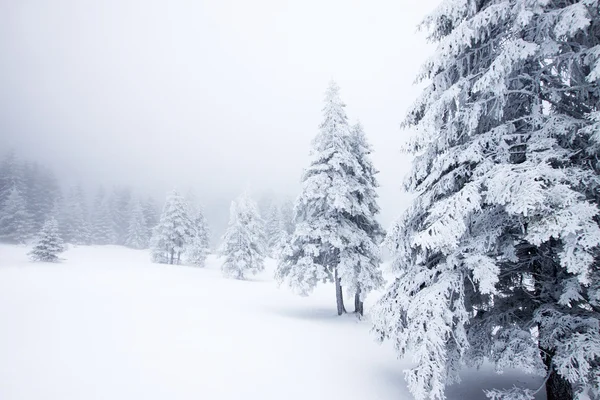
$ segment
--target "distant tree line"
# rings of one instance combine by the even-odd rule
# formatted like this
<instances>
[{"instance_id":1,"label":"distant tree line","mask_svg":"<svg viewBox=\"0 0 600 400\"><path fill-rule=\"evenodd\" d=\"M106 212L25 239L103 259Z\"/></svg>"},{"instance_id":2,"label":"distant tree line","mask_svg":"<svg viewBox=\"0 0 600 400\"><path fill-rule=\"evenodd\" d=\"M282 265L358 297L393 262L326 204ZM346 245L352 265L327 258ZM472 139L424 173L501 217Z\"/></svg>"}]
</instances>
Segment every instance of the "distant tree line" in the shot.
<instances>
[{"instance_id":1,"label":"distant tree line","mask_svg":"<svg viewBox=\"0 0 600 400\"><path fill-rule=\"evenodd\" d=\"M158 221L158 208L153 198L134 196L130 188L116 185L108 193L103 187L99 187L92 202L88 202L86 194L81 185L76 185L63 189L51 169L38 163L32 163L19 160L15 152L11 151L5 155L0 164L0 240L13 243L25 243L35 238L46 222L51 219L55 220L60 236L64 242L79 245L105 245L109 244L122 245L139 249L148 248L151 232Z\"/></svg>"}]
</instances>

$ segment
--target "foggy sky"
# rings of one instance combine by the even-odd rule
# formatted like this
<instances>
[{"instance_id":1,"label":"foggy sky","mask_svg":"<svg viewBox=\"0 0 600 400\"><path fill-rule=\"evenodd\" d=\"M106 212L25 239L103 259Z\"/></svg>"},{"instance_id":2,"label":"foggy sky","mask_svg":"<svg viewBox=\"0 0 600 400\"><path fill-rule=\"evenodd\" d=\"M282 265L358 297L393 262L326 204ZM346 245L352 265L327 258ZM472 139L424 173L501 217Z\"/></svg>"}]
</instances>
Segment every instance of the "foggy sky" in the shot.
<instances>
[{"instance_id":1,"label":"foggy sky","mask_svg":"<svg viewBox=\"0 0 600 400\"><path fill-rule=\"evenodd\" d=\"M386 228L407 205L409 197L401 191L401 182L411 160L398 150L407 134L398 126L420 89L412 83L421 64L433 49L415 27L437 2L405 0L304 0L300 1L236 0L195 1L191 0L21 0L0 2L0 154L13 147L22 158L47 164L64 180L79 181L91 188L98 184L126 184L160 195L176 186L184 191L191 186L204 203L223 202L226 209L230 200L247 187L256 195L268 192L280 197L298 195L300 175L308 162L310 141L317 134L325 90L331 78L337 80L352 123L359 118L374 149L374 165L379 169L381 220Z\"/></svg>"}]
</instances>

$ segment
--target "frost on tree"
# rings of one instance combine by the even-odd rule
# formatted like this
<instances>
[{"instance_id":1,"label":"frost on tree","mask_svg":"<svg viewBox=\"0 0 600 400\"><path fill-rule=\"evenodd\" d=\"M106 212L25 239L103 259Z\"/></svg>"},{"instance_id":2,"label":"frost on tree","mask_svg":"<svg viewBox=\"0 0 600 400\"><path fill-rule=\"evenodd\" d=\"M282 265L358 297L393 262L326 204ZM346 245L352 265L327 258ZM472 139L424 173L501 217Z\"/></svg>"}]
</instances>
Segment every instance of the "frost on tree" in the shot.
<instances>
[{"instance_id":1,"label":"frost on tree","mask_svg":"<svg viewBox=\"0 0 600 400\"><path fill-rule=\"evenodd\" d=\"M276 279L280 282L286 282L301 295L308 295L319 282L335 282L338 314L345 312L343 301L342 286L356 296L356 311L362 313L362 299L372 290L381 286L383 281L379 267L378 237L382 231L373 216L378 210L375 201L374 187L376 183L371 175L376 171L366 171L363 158L368 155L368 145L357 142L360 135L352 133L339 93L339 87L333 81L326 93L325 104L320 131L312 143L312 160L302 179L302 190L295 207L295 229L286 245L276 272Z\"/></svg>"},{"instance_id":2,"label":"frost on tree","mask_svg":"<svg viewBox=\"0 0 600 400\"><path fill-rule=\"evenodd\" d=\"M181 256L192 233L191 222L188 213L188 207L184 199L177 191L173 191L168 197L163 209L158 225L154 229L151 241L152 259L155 262L173 264L181 264Z\"/></svg>"},{"instance_id":3,"label":"frost on tree","mask_svg":"<svg viewBox=\"0 0 600 400\"><path fill-rule=\"evenodd\" d=\"M224 237L219 253L225 258L221 268L224 276L237 279L245 279L252 275L256 274L264 269L264 260L266 253L266 247L263 223L258 212L255 202L249 198L246 194L244 194L231 203L229 224Z\"/></svg>"},{"instance_id":4,"label":"frost on tree","mask_svg":"<svg viewBox=\"0 0 600 400\"><path fill-rule=\"evenodd\" d=\"M205 262L207 257L210 252L209 233L208 223L207 222L201 207L192 207L191 212L192 215L191 220L191 228L192 232L186 250L186 260L189 264L201 267L205 267Z\"/></svg>"},{"instance_id":5,"label":"frost on tree","mask_svg":"<svg viewBox=\"0 0 600 400\"><path fill-rule=\"evenodd\" d=\"M65 250L62 239L60 237L57 221L52 217L46 221L38 235L32 249L28 254L32 261L53 262L58 262L59 260L58 254L62 253Z\"/></svg>"},{"instance_id":6,"label":"frost on tree","mask_svg":"<svg viewBox=\"0 0 600 400\"><path fill-rule=\"evenodd\" d=\"M31 217L27 211L25 200L15 184L7 194L0 212L0 239L3 240L18 243L25 243L29 235L31 228Z\"/></svg>"},{"instance_id":7,"label":"frost on tree","mask_svg":"<svg viewBox=\"0 0 600 400\"><path fill-rule=\"evenodd\" d=\"M439 42L435 55L424 65L420 78L430 82L407 116L405 123L417 133L408 143L408 152L415 156L413 167L405 182L406 189L417 193L417 197L386 238L395 255L393 266L398 276L381 299L374 321L379 338L392 340L401 355L412 354L417 365L405 373L409 389L417 399L443 399L445 386L457 381L461 365L479 366L489 358L499 371L514 367L543 376L548 399L598 399L600 378L600 280L598 266L600 181L598 175L599 128L600 26L598 1L560 2L536 1L444 1L425 21L433 41ZM516 387L508 391L491 390L486 393L492 399L532 399L534 391Z\"/></svg>"},{"instance_id":8,"label":"frost on tree","mask_svg":"<svg viewBox=\"0 0 600 400\"><path fill-rule=\"evenodd\" d=\"M131 211L128 230L125 245L135 249L144 249L148 247L149 241L149 233L147 227L141 202L139 201L134 201Z\"/></svg>"}]
</instances>

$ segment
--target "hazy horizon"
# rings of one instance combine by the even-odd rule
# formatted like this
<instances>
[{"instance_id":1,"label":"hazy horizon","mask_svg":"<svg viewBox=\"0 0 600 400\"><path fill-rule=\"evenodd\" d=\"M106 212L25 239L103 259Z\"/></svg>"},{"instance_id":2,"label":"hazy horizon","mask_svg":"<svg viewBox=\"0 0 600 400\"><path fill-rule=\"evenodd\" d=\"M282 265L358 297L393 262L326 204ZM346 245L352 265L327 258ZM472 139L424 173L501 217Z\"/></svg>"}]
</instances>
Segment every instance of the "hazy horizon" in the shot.
<instances>
[{"instance_id":1,"label":"hazy horizon","mask_svg":"<svg viewBox=\"0 0 600 400\"><path fill-rule=\"evenodd\" d=\"M411 159L399 151L406 133L399 126L406 110L418 94L419 87L413 84L417 71L431 50L422 33L416 33L417 25L437 2L420 2L417 8L412 2L323 2L229 1L193 3L181 0L168 2L134 0L98 2L32 0L0 3L0 50L4 56L0 71L0 110L1 154L12 148L27 161L37 161L52 168L62 182L80 182L87 188L126 184L157 197L177 186L183 193L191 187L208 207L223 203L223 210L240 191L249 188L257 199L269 193L279 198L295 198L299 191L302 171L308 164L311 139L317 134L325 90L331 78L338 82L351 122L360 120L374 149L373 160L379 170L381 221L386 228L406 206L410 197L401 190L402 179Z\"/></svg>"}]
</instances>

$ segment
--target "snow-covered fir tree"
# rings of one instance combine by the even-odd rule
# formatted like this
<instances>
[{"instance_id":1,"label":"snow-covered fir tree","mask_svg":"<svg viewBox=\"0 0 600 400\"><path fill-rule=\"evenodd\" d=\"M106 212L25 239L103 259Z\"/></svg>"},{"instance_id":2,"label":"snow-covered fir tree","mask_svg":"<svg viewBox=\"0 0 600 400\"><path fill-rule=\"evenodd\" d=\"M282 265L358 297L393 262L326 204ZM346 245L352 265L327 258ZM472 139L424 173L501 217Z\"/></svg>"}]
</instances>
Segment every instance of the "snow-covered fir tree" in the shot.
<instances>
[{"instance_id":1,"label":"snow-covered fir tree","mask_svg":"<svg viewBox=\"0 0 600 400\"><path fill-rule=\"evenodd\" d=\"M117 243L117 235L114 229L114 225L112 219L110 200L103 187L100 187L94 200L91 221L91 227L92 243L102 245Z\"/></svg>"},{"instance_id":2,"label":"snow-covered fir tree","mask_svg":"<svg viewBox=\"0 0 600 400\"><path fill-rule=\"evenodd\" d=\"M50 217L44 224L36 239L32 249L28 254L31 260L36 261L51 262L55 262L59 261L58 254L62 253L65 249L64 245L59 233L58 223L54 217Z\"/></svg>"},{"instance_id":3,"label":"snow-covered fir tree","mask_svg":"<svg viewBox=\"0 0 600 400\"><path fill-rule=\"evenodd\" d=\"M260 217L256 203L245 193L231 203L229 224L225 234L219 252L225 258L221 268L223 273L227 277L238 279L244 279L261 271L264 269L264 260L266 253L266 243L263 222Z\"/></svg>"},{"instance_id":4,"label":"snow-covered fir tree","mask_svg":"<svg viewBox=\"0 0 600 400\"><path fill-rule=\"evenodd\" d=\"M270 256L274 257L277 252L283 238L283 235L281 219L279 209L276 203L272 202L268 211L267 216L265 222L265 230L267 251Z\"/></svg>"},{"instance_id":5,"label":"snow-covered fir tree","mask_svg":"<svg viewBox=\"0 0 600 400\"><path fill-rule=\"evenodd\" d=\"M25 200L15 184L4 199L4 203L0 211L0 239L3 240L18 243L24 243L30 237L31 227L31 217L27 211Z\"/></svg>"},{"instance_id":6,"label":"snow-covered fir tree","mask_svg":"<svg viewBox=\"0 0 600 400\"><path fill-rule=\"evenodd\" d=\"M186 260L189 264L201 267L205 267L205 262L207 257L210 252L209 233L209 228L201 206L197 206L190 209L192 234L186 247Z\"/></svg>"},{"instance_id":7,"label":"snow-covered fir tree","mask_svg":"<svg viewBox=\"0 0 600 400\"><path fill-rule=\"evenodd\" d=\"M86 245L91 244L91 232L87 210L85 195L81 185L76 185L70 189L62 205L60 226L63 238L67 243L71 243L77 245Z\"/></svg>"},{"instance_id":8,"label":"snow-covered fir tree","mask_svg":"<svg viewBox=\"0 0 600 400\"><path fill-rule=\"evenodd\" d=\"M149 232L147 227L141 202L138 200L134 200L132 206L130 206L131 212L129 223L128 232L125 244L126 246L137 249L144 249L149 247Z\"/></svg>"},{"instance_id":9,"label":"snow-covered fir tree","mask_svg":"<svg viewBox=\"0 0 600 400\"><path fill-rule=\"evenodd\" d=\"M185 201L185 199L174 190L168 197L163 209L158 225L154 229L151 241L152 259L155 262L173 264L180 264L181 260L181 256L192 234L191 220L188 214L188 206Z\"/></svg>"},{"instance_id":10,"label":"snow-covered fir tree","mask_svg":"<svg viewBox=\"0 0 600 400\"><path fill-rule=\"evenodd\" d=\"M401 355L411 353L417 365L406 373L409 389L417 399L443 399L445 386L457 381L461 365L481 365L485 359L491 360L499 371L514 367L543 376L548 399L600 399L600 294L598 252L600 241L598 156L600 145L600 95L598 85L600 74L599 1L470 1L446 0L425 20L431 39L438 42L437 52L424 66L421 78L430 82L407 116L405 124L417 129L407 148L416 158L404 185L418 195L386 238L395 254L394 266L397 277L381 300L374 321L379 338L392 340ZM517 387L507 391L498 389L486 391L492 399L533 399L534 391Z\"/></svg>"},{"instance_id":11,"label":"snow-covered fir tree","mask_svg":"<svg viewBox=\"0 0 600 400\"><path fill-rule=\"evenodd\" d=\"M312 147L312 160L302 179L302 191L296 202L295 229L280 260L275 278L280 282L286 282L300 294L307 296L319 282L334 282L336 290L337 310L340 315L346 311L343 302L342 286L346 288L361 300L372 290L383 283L380 270L375 266L379 263L378 246L372 229L380 230L373 218L377 208L372 208L375 200L370 188L365 187L366 182L373 187L374 182L365 176L359 155L339 93L339 88L333 81L327 90L323 112L324 118Z\"/></svg>"}]
</instances>

